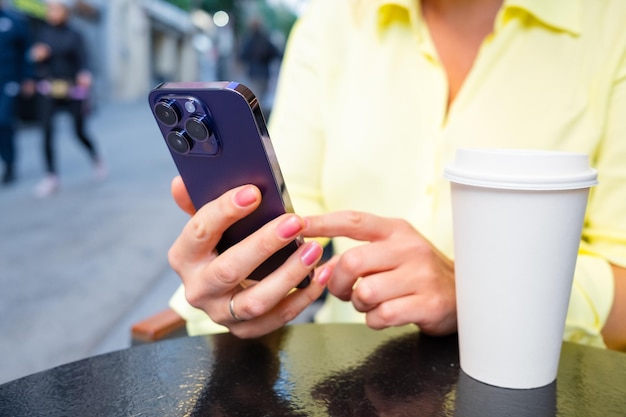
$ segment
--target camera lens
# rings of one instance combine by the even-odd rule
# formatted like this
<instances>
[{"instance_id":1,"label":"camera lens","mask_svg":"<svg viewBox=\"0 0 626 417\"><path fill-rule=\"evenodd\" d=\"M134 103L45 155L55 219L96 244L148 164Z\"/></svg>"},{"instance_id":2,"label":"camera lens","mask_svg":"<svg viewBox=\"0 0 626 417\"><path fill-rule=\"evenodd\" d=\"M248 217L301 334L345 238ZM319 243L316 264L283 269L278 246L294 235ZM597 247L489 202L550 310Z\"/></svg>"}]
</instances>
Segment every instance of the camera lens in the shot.
<instances>
[{"instance_id":1,"label":"camera lens","mask_svg":"<svg viewBox=\"0 0 626 417\"><path fill-rule=\"evenodd\" d=\"M170 147L176 152L181 154L185 154L189 152L193 146L193 142L182 132L178 131L171 131L167 136L167 142Z\"/></svg>"},{"instance_id":2,"label":"camera lens","mask_svg":"<svg viewBox=\"0 0 626 417\"><path fill-rule=\"evenodd\" d=\"M180 113L178 108L174 100L165 100L160 102L155 105L155 114L158 120L162 123L168 126L174 126L180 119Z\"/></svg>"},{"instance_id":3,"label":"camera lens","mask_svg":"<svg viewBox=\"0 0 626 417\"><path fill-rule=\"evenodd\" d=\"M207 140L211 134L210 130L206 123L206 116L191 116L185 123L185 129L191 138L197 141L201 142Z\"/></svg>"}]
</instances>

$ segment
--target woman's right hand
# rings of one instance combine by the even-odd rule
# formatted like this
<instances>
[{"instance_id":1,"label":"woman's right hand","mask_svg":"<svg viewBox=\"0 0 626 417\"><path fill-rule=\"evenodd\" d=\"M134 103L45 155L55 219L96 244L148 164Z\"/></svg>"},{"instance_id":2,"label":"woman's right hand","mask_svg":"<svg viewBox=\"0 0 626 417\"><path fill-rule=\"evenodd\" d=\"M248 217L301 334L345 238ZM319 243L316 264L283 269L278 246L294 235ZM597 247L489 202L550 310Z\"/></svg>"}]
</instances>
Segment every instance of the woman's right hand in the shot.
<instances>
[{"instance_id":1,"label":"woman's right hand","mask_svg":"<svg viewBox=\"0 0 626 417\"><path fill-rule=\"evenodd\" d=\"M218 198L208 203L196 212L180 176L172 180L172 194L179 207L192 216L169 251L169 263L182 279L187 300L191 305L206 312L212 320L229 328L234 335L245 338L256 337L270 332L288 323L320 296L331 273L330 266L320 268L307 288L293 290L315 266L322 256L322 247L315 241L306 242L279 268L259 282L246 280L252 271L271 255L294 239L304 229L304 221L296 214L283 214L237 244L218 255L215 248L224 231L234 223L253 212L261 203L261 193L254 185L246 185L230 190Z\"/></svg>"}]
</instances>

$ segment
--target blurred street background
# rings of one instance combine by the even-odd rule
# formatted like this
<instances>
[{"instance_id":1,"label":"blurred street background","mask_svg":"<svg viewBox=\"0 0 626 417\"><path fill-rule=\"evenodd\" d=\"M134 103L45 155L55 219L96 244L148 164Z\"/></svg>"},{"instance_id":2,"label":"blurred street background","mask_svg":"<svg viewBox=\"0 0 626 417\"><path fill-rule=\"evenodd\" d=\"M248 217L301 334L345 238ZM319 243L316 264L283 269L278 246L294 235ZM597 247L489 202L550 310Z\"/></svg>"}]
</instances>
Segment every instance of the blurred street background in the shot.
<instances>
[{"instance_id":1,"label":"blurred street background","mask_svg":"<svg viewBox=\"0 0 626 417\"><path fill-rule=\"evenodd\" d=\"M26 375L87 357L129 347L131 324L166 307L168 299L180 282L167 263L167 251L187 219L171 199L169 188L175 169L147 105L147 93L159 81L232 80L247 83L247 74L238 54L250 21L262 22L278 50L282 50L292 24L307 0L171 0L74 1L73 23L87 38L95 81L92 97L93 109L87 123L110 175L103 181L94 178L91 163L73 136L69 116L58 114L55 140L61 185L58 192L47 198L36 198L33 190L44 174L41 131L28 106L21 110L23 118L16 139L18 155L16 183L0 188L0 384ZM25 12L36 27L45 9L44 1L12 0L13 6ZM280 62L273 63L268 89L263 98L265 109L271 110L273 85Z\"/></svg>"}]
</instances>

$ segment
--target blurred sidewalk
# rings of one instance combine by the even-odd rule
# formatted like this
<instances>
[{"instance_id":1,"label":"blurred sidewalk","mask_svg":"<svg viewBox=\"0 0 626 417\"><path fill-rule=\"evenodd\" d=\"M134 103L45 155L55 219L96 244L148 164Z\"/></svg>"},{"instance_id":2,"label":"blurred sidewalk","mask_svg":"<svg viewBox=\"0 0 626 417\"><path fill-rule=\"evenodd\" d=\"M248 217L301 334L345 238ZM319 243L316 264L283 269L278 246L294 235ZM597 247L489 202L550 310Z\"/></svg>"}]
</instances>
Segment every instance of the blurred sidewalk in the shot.
<instances>
[{"instance_id":1,"label":"blurred sidewalk","mask_svg":"<svg viewBox=\"0 0 626 417\"><path fill-rule=\"evenodd\" d=\"M18 134L18 181L14 186L0 188L0 383L75 360L129 346L131 323L165 307L169 297L180 282L167 263L167 251L187 218L175 205L168 189L176 171L150 113L147 101L113 102L100 105L87 123L110 171L109 178L100 183L92 179L91 163L71 133L70 120L64 115L58 116L56 142L61 183L60 192L48 199L40 200L33 197L33 189L44 173L40 134L34 127L23 127Z\"/></svg>"}]
</instances>

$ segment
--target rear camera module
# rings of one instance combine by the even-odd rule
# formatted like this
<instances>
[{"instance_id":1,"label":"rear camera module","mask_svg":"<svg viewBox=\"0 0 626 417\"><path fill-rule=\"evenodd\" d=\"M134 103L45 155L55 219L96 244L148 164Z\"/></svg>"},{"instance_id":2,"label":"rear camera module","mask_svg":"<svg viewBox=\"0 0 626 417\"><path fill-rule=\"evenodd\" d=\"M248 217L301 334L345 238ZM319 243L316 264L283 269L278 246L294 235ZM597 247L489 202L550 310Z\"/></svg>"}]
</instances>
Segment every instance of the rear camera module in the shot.
<instances>
[{"instance_id":1,"label":"rear camera module","mask_svg":"<svg viewBox=\"0 0 626 417\"><path fill-rule=\"evenodd\" d=\"M193 146L193 141L190 140L184 132L178 131L171 131L167 136L167 142L171 149L180 154L186 154L190 151Z\"/></svg>"},{"instance_id":2,"label":"rear camera module","mask_svg":"<svg viewBox=\"0 0 626 417\"><path fill-rule=\"evenodd\" d=\"M159 121L165 125L170 126L174 126L179 122L180 118L180 112L176 104L175 100L164 100L156 104L154 111L156 116Z\"/></svg>"},{"instance_id":3,"label":"rear camera module","mask_svg":"<svg viewBox=\"0 0 626 417\"><path fill-rule=\"evenodd\" d=\"M206 141L210 137L212 133L206 122L206 116L193 116L186 120L185 125L185 129L189 136L193 139L200 142Z\"/></svg>"}]
</instances>

